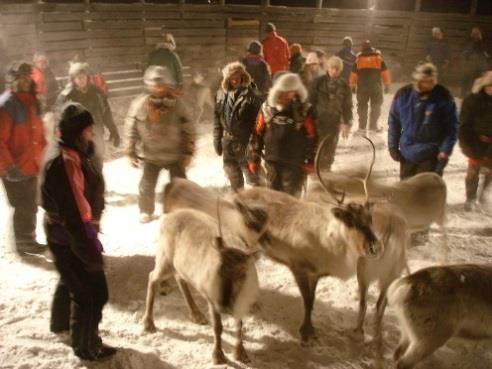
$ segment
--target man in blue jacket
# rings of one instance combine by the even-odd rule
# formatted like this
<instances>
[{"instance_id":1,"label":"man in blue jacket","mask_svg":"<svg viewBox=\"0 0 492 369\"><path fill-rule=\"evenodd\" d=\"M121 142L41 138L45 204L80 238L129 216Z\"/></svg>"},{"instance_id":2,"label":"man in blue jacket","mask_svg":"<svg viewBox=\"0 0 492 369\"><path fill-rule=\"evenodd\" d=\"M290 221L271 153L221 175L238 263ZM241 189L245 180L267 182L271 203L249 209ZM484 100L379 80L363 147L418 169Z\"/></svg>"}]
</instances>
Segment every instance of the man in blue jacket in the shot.
<instances>
[{"instance_id":1,"label":"man in blue jacket","mask_svg":"<svg viewBox=\"0 0 492 369\"><path fill-rule=\"evenodd\" d=\"M396 161L400 162L400 178L403 179L422 172L434 172L442 176L444 168L447 163L457 139L458 123L457 109L453 98L449 91L437 82L437 69L432 63L427 63L417 66L413 74L414 84L410 84L403 87L396 93L389 113L388 146L391 157Z\"/></svg>"}]
</instances>

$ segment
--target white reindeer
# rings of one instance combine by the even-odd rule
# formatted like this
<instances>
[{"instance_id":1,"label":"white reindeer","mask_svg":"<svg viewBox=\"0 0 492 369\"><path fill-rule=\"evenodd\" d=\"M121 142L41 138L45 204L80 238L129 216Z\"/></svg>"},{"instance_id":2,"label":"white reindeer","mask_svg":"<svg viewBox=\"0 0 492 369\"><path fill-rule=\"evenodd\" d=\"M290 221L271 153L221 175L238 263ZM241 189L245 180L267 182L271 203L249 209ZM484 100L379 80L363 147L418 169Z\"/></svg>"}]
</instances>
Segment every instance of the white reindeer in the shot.
<instances>
[{"instance_id":1,"label":"white reindeer","mask_svg":"<svg viewBox=\"0 0 492 369\"><path fill-rule=\"evenodd\" d=\"M492 339L492 265L463 264L459 265L437 266L423 269L392 283L388 291L389 305L394 308L398 320L401 333L400 341L394 353L394 358L397 362L397 369L409 369L431 354L454 336L471 339Z\"/></svg>"},{"instance_id":2,"label":"white reindeer","mask_svg":"<svg viewBox=\"0 0 492 369\"><path fill-rule=\"evenodd\" d=\"M150 272L147 293L145 314L143 320L145 331L156 331L153 316L153 306L156 290L160 281L169 278L174 275L185 300L193 321L203 325L207 321L193 300L188 284L194 287L208 302L214 330L214 341L213 360L214 364L227 363L222 349L221 338L222 329L221 314L231 314L237 321L237 342L234 353L235 359L245 362L249 360L243 345L242 330L242 318L250 309L256 300L258 289L258 279L255 263L254 251L245 252L235 248L225 247L222 238L217 236L217 221L203 212L190 209L181 209L163 217L154 270ZM243 229L248 228L249 241L256 242L263 232L266 222L266 213L260 209L249 207L236 202L237 212L243 216ZM252 238L256 233L256 240Z\"/></svg>"},{"instance_id":3,"label":"white reindeer","mask_svg":"<svg viewBox=\"0 0 492 369\"><path fill-rule=\"evenodd\" d=\"M421 173L409 178L390 184L385 184L377 180L369 180L365 187L362 180L360 170L355 173L344 175L331 172L323 174L323 178L329 191L334 194L344 193L349 200L365 199L367 190L369 200L373 202L386 202L395 206L399 214L403 216L407 225L407 230L409 234L428 229L429 226L435 223L439 226L442 236L442 243L443 261L446 261L448 257L447 234L445 226L446 218L446 202L447 194L446 185L443 179L435 173L429 172Z\"/></svg>"},{"instance_id":4,"label":"white reindeer","mask_svg":"<svg viewBox=\"0 0 492 369\"><path fill-rule=\"evenodd\" d=\"M331 207L301 200L287 194L265 188L255 187L236 194L234 198L247 205L260 204L264 207L268 216L266 232L261 241L266 255L290 268L300 289L304 301L305 315L300 331L302 340L306 341L314 336L314 330L311 319L311 315L314 302L316 285L320 277L329 275L344 279L353 275L360 257L377 257L382 252L381 244L375 236L371 226L371 215L365 206L354 204ZM215 198L213 193L185 179L173 179L166 189L164 201L166 210L173 211L181 207L196 208L215 217L215 210L211 205Z\"/></svg>"},{"instance_id":5,"label":"white reindeer","mask_svg":"<svg viewBox=\"0 0 492 369\"><path fill-rule=\"evenodd\" d=\"M376 305L375 332L379 344L381 337L381 325L387 301L386 296L387 289L394 280L400 277L404 270L408 268L406 257L406 248L408 241L407 226L397 207L388 203L379 203L373 204L369 203L372 216L372 224L376 235L383 245L383 252L379 258L360 258L353 273L357 275L359 290L359 313L354 333L363 334L363 325L367 309L367 292L370 285L373 281L378 281L380 293ZM337 200L321 176L319 166L319 158L324 147L325 139L319 145L315 163L319 181L310 186L309 190L304 198L309 201L314 201L320 204L333 204ZM362 185L368 182L375 160L375 149L371 140L365 137L371 144L373 148L373 159L364 181L357 179L351 179L352 185ZM363 200L367 201L367 197Z\"/></svg>"}]
</instances>

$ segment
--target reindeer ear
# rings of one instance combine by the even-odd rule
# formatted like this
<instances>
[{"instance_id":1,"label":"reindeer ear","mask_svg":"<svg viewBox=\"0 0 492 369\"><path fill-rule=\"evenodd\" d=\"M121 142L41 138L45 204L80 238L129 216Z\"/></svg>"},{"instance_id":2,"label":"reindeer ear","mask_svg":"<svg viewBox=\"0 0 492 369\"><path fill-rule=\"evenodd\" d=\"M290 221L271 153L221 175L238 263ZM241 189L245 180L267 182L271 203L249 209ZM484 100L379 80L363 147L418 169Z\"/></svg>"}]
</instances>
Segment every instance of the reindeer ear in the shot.
<instances>
[{"instance_id":1,"label":"reindeer ear","mask_svg":"<svg viewBox=\"0 0 492 369\"><path fill-rule=\"evenodd\" d=\"M335 207L331 209L332 212L335 217L341 221L348 227L354 227L354 225L355 225L353 216L351 212L347 210L340 208Z\"/></svg>"},{"instance_id":2,"label":"reindeer ear","mask_svg":"<svg viewBox=\"0 0 492 369\"><path fill-rule=\"evenodd\" d=\"M268 218L266 210L260 206L249 206L245 204L241 201L235 198L234 203L235 205L243 217L246 225L248 228L252 229L257 232L260 232L264 227Z\"/></svg>"}]
</instances>

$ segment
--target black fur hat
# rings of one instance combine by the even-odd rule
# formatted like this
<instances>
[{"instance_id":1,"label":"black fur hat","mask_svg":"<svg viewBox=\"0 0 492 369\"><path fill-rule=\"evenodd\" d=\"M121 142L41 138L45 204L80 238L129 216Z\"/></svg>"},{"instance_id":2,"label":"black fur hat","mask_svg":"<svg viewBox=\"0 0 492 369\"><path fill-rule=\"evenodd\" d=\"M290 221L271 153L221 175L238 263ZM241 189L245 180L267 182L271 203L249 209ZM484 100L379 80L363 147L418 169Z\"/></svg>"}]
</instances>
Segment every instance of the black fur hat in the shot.
<instances>
[{"instance_id":1,"label":"black fur hat","mask_svg":"<svg viewBox=\"0 0 492 369\"><path fill-rule=\"evenodd\" d=\"M63 144L72 147L76 147L76 144L83 130L89 126L94 124L93 118L89 111L82 105L78 103L68 102L63 108L59 125L60 137Z\"/></svg>"}]
</instances>

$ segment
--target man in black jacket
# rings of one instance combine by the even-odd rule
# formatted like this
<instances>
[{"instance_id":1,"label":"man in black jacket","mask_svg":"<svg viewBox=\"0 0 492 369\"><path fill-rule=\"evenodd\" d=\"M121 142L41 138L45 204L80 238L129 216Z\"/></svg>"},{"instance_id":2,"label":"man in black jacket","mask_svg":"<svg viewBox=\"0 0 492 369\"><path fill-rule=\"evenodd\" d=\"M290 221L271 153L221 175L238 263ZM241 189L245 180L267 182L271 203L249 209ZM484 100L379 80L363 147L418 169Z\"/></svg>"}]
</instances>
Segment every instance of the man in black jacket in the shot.
<instances>
[{"instance_id":1,"label":"man in black jacket","mask_svg":"<svg viewBox=\"0 0 492 369\"><path fill-rule=\"evenodd\" d=\"M102 360L115 354L116 349L103 344L98 332L98 326L102 318L103 307L108 299L108 289L103 266L102 252L103 248L97 236L99 229L99 221L104 208L104 179L99 166L94 163L94 122L91 115L82 105L73 103L65 106L62 113L59 128L61 134L59 148L54 158L48 160L44 172L44 180L42 184L42 205L46 212L45 219L46 234L49 248L53 254L55 266L61 276L55 292L52 306L50 328L52 332L57 333L70 330L74 352L80 359L95 361Z\"/></svg>"},{"instance_id":2,"label":"man in black jacket","mask_svg":"<svg viewBox=\"0 0 492 369\"><path fill-rule=\"evenodd\" d=\"M251 78L242 63L234 62L226 65L222 71L223 75L222 85L217 92L216 99L214 127L214 147L217 154L223 156L224 169L235 192L244 187L243 173L248 184L255 185L259 184L258 176L248 170L246 155L246 149L250 135L253 131L257 115L262 102L251 82Z\"/></svg>"}]
</instances>

